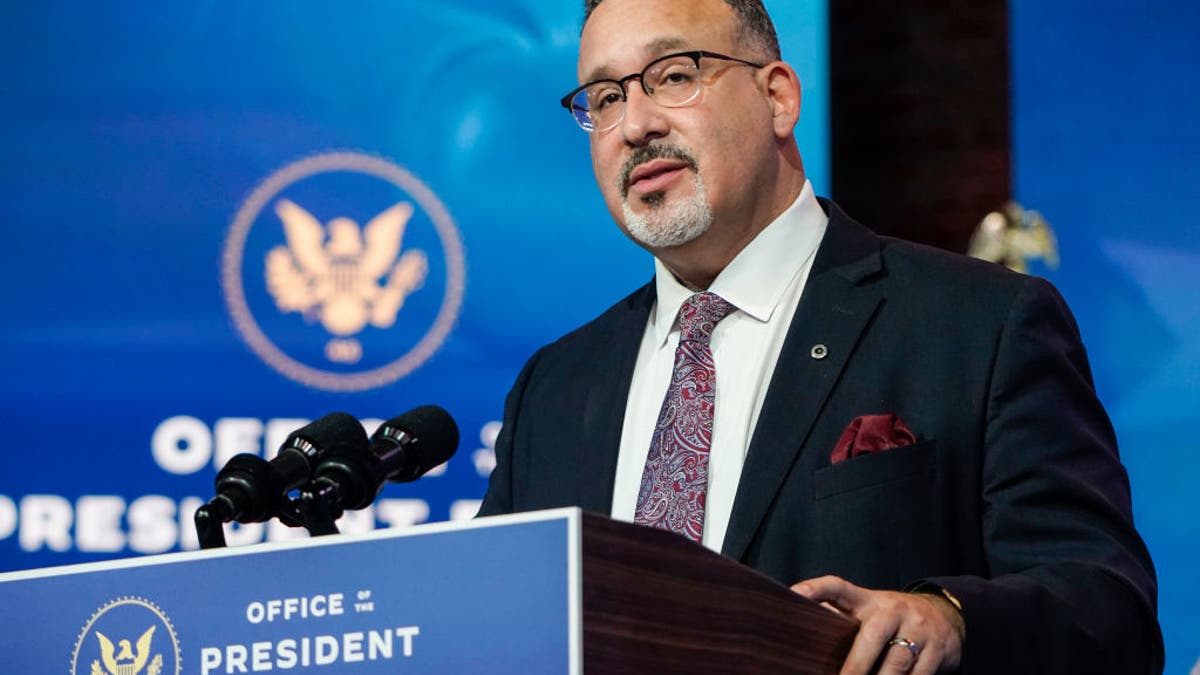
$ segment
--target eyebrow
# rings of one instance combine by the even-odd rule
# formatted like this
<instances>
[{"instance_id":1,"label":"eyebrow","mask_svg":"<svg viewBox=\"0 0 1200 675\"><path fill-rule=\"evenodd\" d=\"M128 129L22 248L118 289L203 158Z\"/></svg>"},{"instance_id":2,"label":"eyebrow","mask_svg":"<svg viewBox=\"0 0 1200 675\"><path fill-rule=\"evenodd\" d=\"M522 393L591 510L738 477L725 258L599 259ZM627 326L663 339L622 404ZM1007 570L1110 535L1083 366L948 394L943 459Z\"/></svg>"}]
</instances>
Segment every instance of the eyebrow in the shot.
<instances>
[{"instance_id":1,"label":"eyebrow","mask_svg":"<svg viewBox=\"0 0 1200 675\"><path fill-rule=\"evenodd\" d=\"M692 46L691 42L681 37L661 37L651 41L643 50L651 55L649 61L670 51L685 49ZM601 79L614 79L618 76L609 65L603 65L589 72L582 82L589 82Z\"/></svg>"}]
</instances>

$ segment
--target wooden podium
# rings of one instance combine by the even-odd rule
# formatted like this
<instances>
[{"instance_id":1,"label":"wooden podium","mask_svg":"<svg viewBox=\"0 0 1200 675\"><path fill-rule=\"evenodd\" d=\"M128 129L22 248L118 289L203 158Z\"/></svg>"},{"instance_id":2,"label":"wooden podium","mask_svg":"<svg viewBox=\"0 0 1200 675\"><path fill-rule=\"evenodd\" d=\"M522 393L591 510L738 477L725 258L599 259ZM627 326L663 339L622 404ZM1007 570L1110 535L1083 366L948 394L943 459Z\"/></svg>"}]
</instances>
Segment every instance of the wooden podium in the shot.
<instances>
[{"instance_id":1,"label":"wooden podium","mask_svg":"<svg viewBox=\"0 0 1200 675\"><path fill-rule=\"evenodd\" d=\"M0 575L0 625L6 626L0 653L5 672L58 673L69 662L72 675L115 672L213 675L232 672L397 673L629 674L634 673L836 673L858 626L754 571L673 534L617 522L573 509L556 510L289 542L190 552Z\"/></svg>"},{"instance_id":2,"label":"wooden podium","mask_svg":"<svg viewBox=\"0 0 1200 675\"><path fill-rule=\"evenodd\" d=\"M584 513L582 517L583 658L587 674L650 673L787 673L822 674L838 672L857 631L857 624L805 599L766 576L675 535Z\"/></svg>"}]
</instances>

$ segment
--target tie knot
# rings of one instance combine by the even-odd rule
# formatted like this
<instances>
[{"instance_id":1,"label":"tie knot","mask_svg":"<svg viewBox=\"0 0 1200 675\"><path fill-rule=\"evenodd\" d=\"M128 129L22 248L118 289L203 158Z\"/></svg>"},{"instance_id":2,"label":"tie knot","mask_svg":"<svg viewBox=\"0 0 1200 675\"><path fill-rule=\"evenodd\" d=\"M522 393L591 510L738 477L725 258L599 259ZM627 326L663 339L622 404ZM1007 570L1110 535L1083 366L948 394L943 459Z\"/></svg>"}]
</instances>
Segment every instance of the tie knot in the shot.
<instances>
[{"instance_id":1,"label":"tie knot","mask_svg":"<svg viewBox=\"0 0 1200 675\"><path fill-rule=\"evenodd\" d=\"M688 298L682 306L679 317L681 332L681 341L688 340L708 342L712 332L718 323L735 309L733 305L712 292L704 292L695 294Z\"/></svg>"}]
</instances>

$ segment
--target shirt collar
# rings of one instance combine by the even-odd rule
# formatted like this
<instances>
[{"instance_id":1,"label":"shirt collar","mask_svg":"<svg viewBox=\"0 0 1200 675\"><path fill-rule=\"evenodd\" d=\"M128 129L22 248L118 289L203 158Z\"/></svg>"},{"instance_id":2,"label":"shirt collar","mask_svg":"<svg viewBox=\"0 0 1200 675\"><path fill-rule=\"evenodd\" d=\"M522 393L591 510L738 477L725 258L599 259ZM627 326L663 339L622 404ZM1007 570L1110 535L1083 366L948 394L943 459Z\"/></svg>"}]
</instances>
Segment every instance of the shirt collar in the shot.
<instances>
[{"instance_id":1,"label":"shirt collar","mask_svg":"<svg viewBox=\"0 0 1200 675\"><path fill-rule=\"evenodd\" d=\"M811 183L806 180L800 194L790 206L751 241L719 274L708 289L757 321L767 322L777 309L787 289L814 255L826 229L828 218L816 199ZM655 259L657 302L653 316L656 345L663 346L676 323L677 315L684 301L694 293L677 279L660 261Z\"/></svg>"}]
</instances>

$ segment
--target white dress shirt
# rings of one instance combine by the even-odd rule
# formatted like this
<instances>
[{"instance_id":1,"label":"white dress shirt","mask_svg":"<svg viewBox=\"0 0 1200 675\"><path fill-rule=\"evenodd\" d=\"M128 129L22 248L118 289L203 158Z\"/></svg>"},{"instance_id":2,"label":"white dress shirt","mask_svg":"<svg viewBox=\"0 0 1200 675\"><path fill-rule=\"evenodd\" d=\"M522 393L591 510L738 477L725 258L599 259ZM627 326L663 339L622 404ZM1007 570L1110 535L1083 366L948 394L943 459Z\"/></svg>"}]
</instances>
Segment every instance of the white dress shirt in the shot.
<instances>
[{"instance_id":1,"label":"white dress shirt","mask_svg":"<svg viewBox=\"0 0 1200 675\"><path fill-rule=\"evenodd\" d=\"M747 450L776 364L828 220L816 199L811 184L807 180L797 200L739 253L707 288L738 308L718 324L710 338L716 373L715 405L703 544L714 551L721 550ZM653 432L671 377L680 330L677 319L682 304L693 293L656 259L656 304L651 311L640 347L628 397L613 492L612 518L630 522L634 520L638 494Z\"/></svg>"}]
</instances>

